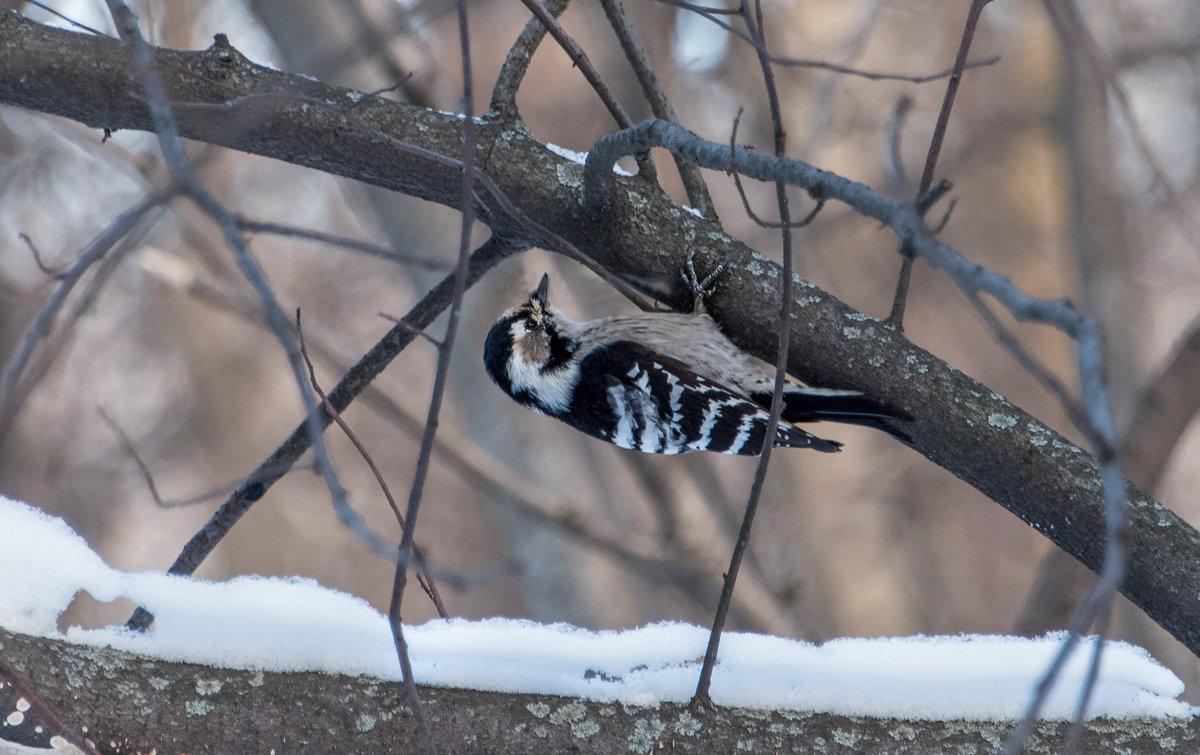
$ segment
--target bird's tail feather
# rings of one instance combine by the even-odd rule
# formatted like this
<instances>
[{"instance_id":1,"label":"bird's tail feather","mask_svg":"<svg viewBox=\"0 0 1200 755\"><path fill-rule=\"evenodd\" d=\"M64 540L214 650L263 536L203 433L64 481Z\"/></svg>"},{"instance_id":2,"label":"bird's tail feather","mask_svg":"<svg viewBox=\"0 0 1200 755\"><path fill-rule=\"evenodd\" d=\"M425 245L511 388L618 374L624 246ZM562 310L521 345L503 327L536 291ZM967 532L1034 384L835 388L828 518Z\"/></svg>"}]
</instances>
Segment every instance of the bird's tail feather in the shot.
<instances>
[{"instance_id":1,"label":"bird's tail feather","mask_svg":"<svg viewBox=\"0 0 1200 755\"><path fill-rule=\"evenodd\" d=\"M798 423L826 421L865 426L884 431L897 438L906 441L911 439L902 427L913 418L908 413L858 392L797 387L785 391L783 398L784 402L781 418L791 423ZM769 409L772 397L769 392L755 392L751 398L761 406Z\"/></svg>"}]
</instances>

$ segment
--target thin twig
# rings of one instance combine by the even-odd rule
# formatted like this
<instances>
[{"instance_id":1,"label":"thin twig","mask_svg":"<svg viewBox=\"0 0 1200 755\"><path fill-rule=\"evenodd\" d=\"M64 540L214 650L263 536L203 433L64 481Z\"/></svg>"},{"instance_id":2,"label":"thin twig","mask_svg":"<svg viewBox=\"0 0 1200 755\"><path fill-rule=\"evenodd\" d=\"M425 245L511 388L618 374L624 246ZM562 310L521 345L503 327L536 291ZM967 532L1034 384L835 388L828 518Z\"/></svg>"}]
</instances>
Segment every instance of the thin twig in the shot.
<instances>
[{"instance_id":1,"label":"thin twig","mask_svg":"<svg viewBox=\"0 0 1200 755\"><path fill-rule=\"evenodd\" d=\"M930 227L931 233L936 236L942 232L948 224L954 210L957 206L958 200L954 197L948 204L947 208L939 222Z\"/></svg>"},{"instance_id":2,"label":"thin twig","mask_svg":"<svg viewBox=\"0 0 1200 755\"><path fill-rule=\"evenodd\" d=\"M259 263L250 252L235 216L221 205L202 185L184 149L162 78L154 64L154 51L138 30L137 18L122 0L106 0L122 41L130 48L134 66L139 75L159 146L173 178L192 201L216 222L234 255L236 264L260 298L266 319L273 333L283 348L305 407L315 466L322 476L330 495L331 503L339 520L369 548L376 552L390 552L390 544L372 531L349 503L347 494L336 474L326 448L322 432L324 427L313 410L318 405L305 377L294 334ZM136 616L137 624L147 623L148 613L139 608Z\"/></svg>"},{"instance_id":3,"label":"thin twig","mask_svg":"<svg viewBox=\"0 0 1200 755\"><path fill-rule=\"evenodd\" d=\"M553 15L537 0L520 0L543 25L579 70L621 128L627 128L632 124L632 120L583 50L566 32Z\"/></svg>"},{"instance_id":4,"label":"thin twig","mask_svg":"<svg viewBox=\"0 0 1200 755\"><path fill-rule=\"evenodd\" d=\"M975 35L977 24L984 8L990 0L972 0L958 50L926 157L926 161L917 191L918 196L925 194L932 186L934 172L948 125L950 115L964 71L968 68L967 56ZM903 321L914 260L912 256L907 254L902 257L892 308L886 322L898 331L903 332Z\"/></svg>"},{"instance_id":5,"label":"thin twig","mask_svg":"<svg viewBox=\"0 0 1200 755\"><path fill-rule=\"evenodd\" d=\"M428 89L412 85L412 72L406 72L396 59L389 44L390 34L387 30L381 29L379 24L367 14L359 0L341 4L346 16L353 22L356 41L355 47L361 49L366 57L383 68L388 80L397 82L390 87L371 93L370 96L377 96L381 93L401 88L406 101L412 104L428 108L435 104L434 99Z\"/></svg>"},{"instance_id":6,"label":"thin twig","mask_svg":"<svg viewBox=\"0 0 1200 755\"><path fill-rule=\"evenodd\" d=\"M639 38L635 27L625 10L621 0L601 0L601 4L622 48L626 59L632 68L654 116L679 125L679 119L653 67L649 57ZM675 162L690 205L710 221L717 222L716 211L701 172L695 165L676 157Z\"/></svg>"},{"instance_id":7,"label":"thin twig","mask_svg":"<svg viewBox=\"0 0 1200 755\"><path fill-rule=\"evenodd\" d=\"M320 398L322 405L368 465L395 516L400 527L404 528L404 519L386 481L370 453L329 400L327 395L321 388L315 374L315 369L307 351L303 330L301 326L301 309L296 309L296 324L300 353L307 368L311 386ZM414 545L412 553L418 569L418 580L425 592L434 604L440 618L445 619L449 617L432 577L428 575L425 560L420 549Z\"/></svg>"},{"instance_id":8,"label":"thin twig","mask_svg":"<svg viewBox=\"0 0 1200 755\"><path fill-rule=\"evenodd\" d=\"M782 398L787 379L786 367L790 343L793 271L791 224L786 184L780 180L776 185L782 246L782 296L773 393L763 444L742 521L718 602L695 694L691 702L692 707L711 706L710 688L712 675L717 659L720 641L741 563L748 547L752 527L764 484L783 405ZM785 135L780 106L770 61L766 52L761 2L756 0L753 18L746 0L741 1L743 19L751 35L760 63L774 130L774 149L776 157L782 157L786 150Z\"/></svg>"},{"instance_id":9,"label":"thin twig","mask_svg":"<svg viewBox=\"0 0 1200 755\"><path fill-rule=\"evenodd\" d=\"M65 21L75 27L83 30L97 36L107 37L111 36L84 24L72 18L37 0L28 0L28 3L41 9L52 15Z\"/></svg>"},{"instance_id":10,"label":"thin twig","mask_svg":"<svg viewBox=\"0 0 1200 755\"><path fill-rule=\"evenodd\" d=\"M66 274L65 270L55 270L50 268L44 261L38 248L30 237L26 233L18 233L18 238L28 247L39 270L48 277L57 280L61 280Z\"/></svg>"},{"instance_id":11,"label":"thin twig","mask_svg":"<svg viewBox=\"0 0 1200 755\"><path fill-rule=\"evenodd\" d=\"M414 334L432 345L436 348L440 348L443 343L424 330L413 330ZM376 314L381 318L396 325L404 327L409 327L407 323L402 319L384 312L380 312Z\"/></svg>"},{"instance_id":12,"label":"thin twig","mask_svg":"<svg viewBox=\"0 0 1200 755\"><path fill-rule=\"evenodd\" d=\"M1015 335L1005 327L981 298L977 292L971 292L965 296L997 339L1038 382L1058 399L1072 423L1083 432L1088 432L1089 420L1084 409L1075 399L1059 379L1022 345Z\"/></svg>"},{"instance_id":13,"label":"thin twig","mask_svg":"<svg viewBox=\"0 0 1200 755\"><path fill-rule=\"evenodd\" d=\"M175 508L207 501L221 495L227 495L237 486L237 481L215 487L207 491L180 498L165 498L161 496L153 472L138 450L134 441L105 407L98 407L98 413L114 433L122 450L130 456L139 470L155 503L162 508Z\"/></svg>"},{"instance_id":14,"label":"thin twig","mask_svg":"<svg viewBox=\"0 0 1200 755\"><path fill-rule=\"evenodd\" d=\"M736 164L731 164L730 175L731 175L747 216L756 224L761 227L771 229L778 229L783 226L783 222L764 221L753 210L744 189ZM807 226L812 222L824 206L825 202L824 198L819 198L814 208L806 217L799 221L792 222L791 226L795 228ZM736 146L736 137L743 109L739 108L731 129L730 147L732 151Z\"/></svg>"},{"instance_id":15,"label":"thin twig","mask_svg":"<svg viewBox=\"0 0 1200 755\"><path fill-rule=\"evenodd\" d=\"M87 246L69 269L58 277L58 284L46 303L34 318L22 339L21 346L5 365L0 382L0 427L5 429L16 408L19 382L37 346L50 332L54 322L69 295L91 267L106 256L120 241L134 232L150 212L166 203L178 193L180 185L173 183L166 188L152 194L121 214L98 236Z\"/></svg>"},{"instance_id":16,"label":"thin twig","mask_svg":"<svg viewBox=\"0 0 1200 755\"><path fill-rule=\"evenodd\" d=\"M1077 752L1087 711L1087 707L1098 680L1103 652L1111 614L1112 606L1110 602L1102 608L1096 622L1096 632L1094 636L1094 643L1086 677L1078 699L1077 707L1068 736L1062 748L1062 752L1071 753Z\"/></svg>"},{"instance_id":17,"label":"thin twig","mask_svg":"<svg viewBox=\"0 0 1200 755\"><path fill-rule=\"evenodd\" d=\"M277 223L252 220L236 213L235 218L238 227L245 231L291 237L332 245L401 264L410 265L423 269L439 271L450 269L451 265L441 260L400 253L390 248L324 232Z\"/></svg>"},{"instance_id":18,"label":"thin twig","mask_svg":"<svg viewBox=\"0 0 1200 755\"><path fill-rule=\"evenodd\" d=\"M536 16L527 23L519 37L510 49L502 66L491 95L489 109L491 113L506 114L517 114L515 98L527 72L535 51L546 34L547 26ZM543 7L552 17L557 18L567 7L569 0L547 0Z\"/></svg>"},{"instance_id":19,"label":"thin twig","mask_svg":"<svg viewBox=\"0 0 1200 755\"><path fill-rule=\"evenodd\" d=\"M914 103L913 98L906 94L898 98L893 107L888 126L888 159L887 164L890 170L893 187L892 193L897 196L908 196L911 190L907 173L902 157L901 144L904 125L908 114Z\"/></svg>"},{"instance_id":20,"label":"thin twig","mask_svg":"<svg viewBox=\"0 0 1200 755\"><path fill-rule=\"evenodd\" d=\"M171 508L183 504L176 502L168 502L160 495L152 473L148 465L141 457L132 438L125 431L107 409L99 406L98 411L100 415L116 436L120 446L134 461L143 477L156 504L163 508Z\"/></svg>"},{"instance_id":21,"label":"thin twig","mask_svg":"<svg viewBox=\"0 0 1200 755\"><path fill-rule=\"evenodd\" d=\"M473 196L476 131L469 30L466 0L459 0L457 4L463 79L463 131L462 212L459 254L445 335L440 346L429 410L413 477L400 547L401 556L414 548L415 529L432 452L465 290L472 229L475 219ZM407 562L403 559L397 564L388 615L404 677L406 692L420 731L425 750L430 755L436 755L436 749L426 720L421 710L407 645L403 633L401 609L407 581Z\"/></svg>"},{"instance_id":22,"label":"thin twig","mask_svg":"<svg viewBox=\"0 0 1200 755\"><path fill-rule=\"evenodd\" d=\"M954 74L954 68L933 74L921 75L909 75L869 71L819 60L810 60L790 58L768 54L767 58L770 63L779 66L825 70L875 81L900 81L917 84L926 83L946 78ZM702 6L680 0L655 0L657 2L693 12L705 18L739 39L752 45L756 44L749 34L742 32L716 17L720 15L736 15L739 11ZM999 62L1000 56L994 56L965 65L966 69L990 66Z\"/></svg>"},{"instance_id":23,"label":"thin twig","mask_svg":"<svg viewBox=\"0 0 1200 755\"><path fill-rule=\"evenodd\" d=\"M73 300L71 308L63 307L63 312L55 320L55 328L47 334L35 355L24 368L20 379L0 409L0 445L6 438L14 420L37 387L48 374L80 331L77 326L96 306L109 281L123 263L126 256L139 249L144 236L153 228L153 223L145 222L138 225L131 234L121 239L114 248L95 265Z\"/></svg>"}]
</instances>

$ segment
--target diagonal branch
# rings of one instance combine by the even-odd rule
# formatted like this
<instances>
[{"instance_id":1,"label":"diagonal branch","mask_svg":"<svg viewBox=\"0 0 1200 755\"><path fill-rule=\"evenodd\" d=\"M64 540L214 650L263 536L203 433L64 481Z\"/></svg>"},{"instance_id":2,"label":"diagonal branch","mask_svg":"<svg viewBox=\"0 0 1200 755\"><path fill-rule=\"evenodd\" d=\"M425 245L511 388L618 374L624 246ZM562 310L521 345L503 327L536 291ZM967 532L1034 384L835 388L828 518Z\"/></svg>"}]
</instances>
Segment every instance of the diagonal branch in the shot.
<instances>
[{"instance_id":1,"label":"diagonal branch","mask_svg":"<svg viewBox=\"0 0 1200 755\"><path fill-rule=\"evenodd\" d=\"M982 11L990 0L972 0L968 13L959 47L926 156L926 160L917 192L918 197L929 191L933 184L933 176L950 119L950 115L963 74L967 67L967 58ZM892 308L887 321L899 329L903 329L903 320L914 259L908 254L903 256Z\"/></svg>"},{"instance_id":2,"label":"diagonal branch","mask_svg":"<svg viewBox=\"0 0 1200 755\"><path fill-rule=\"evenodd\" d=\"M52 295L32 321L22 340L20 349L5 364L0 377L0 441L7 435L7 429L25 397L25 392L21 390L23 374L39 344L50 331L67 298L86 273L122 240L130 236L139 226L157 219L151 212L169 202L179 192L179 185L174 184L150 195L120 215L95 239L87 246L70 268L56 277L58 282Z\"/></svg>"},{"instance_id":3,"label":"diagonal branch","mask_svg":"<svg viewBox=\"0 0 1200 755\"><path fill-rule=\"evenodd\" d=\"M206 525L192 537L168 571L177 574L191 574L247 510L266 493L312 445L310 425L315 424L323 430L332 420L321 405L291 433L291 434L238 488L214 514ZM449 305L455 280L453 275L443 279L348 372L329 393L328 400L339 412L343 411L405 347ZM513 251L513 247L493 237L469 257L465 285L473 285L489 270ZM153 618L149 613L139 608L128 624L132 629L145 629Z\"/></svg>"}]
</instances>

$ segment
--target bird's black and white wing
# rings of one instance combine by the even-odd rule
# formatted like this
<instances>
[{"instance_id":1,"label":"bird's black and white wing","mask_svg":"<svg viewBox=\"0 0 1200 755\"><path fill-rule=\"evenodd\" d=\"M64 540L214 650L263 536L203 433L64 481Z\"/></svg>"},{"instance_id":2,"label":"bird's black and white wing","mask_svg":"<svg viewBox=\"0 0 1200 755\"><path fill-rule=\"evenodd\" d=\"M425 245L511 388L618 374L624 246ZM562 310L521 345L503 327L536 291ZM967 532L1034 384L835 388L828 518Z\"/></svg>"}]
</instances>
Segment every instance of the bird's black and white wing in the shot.
<instances>
[{"instance_id":1,"label":"bird's black and white wing","mask_svg":"<svg viewBox=\"0 0 1200 755\"><path fill-rule=\"evenodd\" d=\"M591 349L583 358L569 408L557 416L583 432L629 449L652 453L675 454L706 450L732 454L755 455L761 451L769 417L768 412L751 400L701 376L676 359L667 358L633 341L615 341ZM775 446L806 447L825 452L837 451L841 443L822 439L782 421L775 437Z\"/></svg>"}]
</instances>

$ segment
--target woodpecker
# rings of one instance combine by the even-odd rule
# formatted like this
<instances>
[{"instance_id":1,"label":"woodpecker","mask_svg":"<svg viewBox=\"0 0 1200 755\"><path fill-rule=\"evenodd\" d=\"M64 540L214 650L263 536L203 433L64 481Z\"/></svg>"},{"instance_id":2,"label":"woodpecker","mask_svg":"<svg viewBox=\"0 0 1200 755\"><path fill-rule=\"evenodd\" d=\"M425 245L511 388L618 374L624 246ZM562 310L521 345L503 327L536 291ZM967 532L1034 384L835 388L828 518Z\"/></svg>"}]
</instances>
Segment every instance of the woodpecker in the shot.
<instances>
[{"instance_id":1,"label":"woodpecker","mask_svg":"<svg viewBox=\"0 0 1200 755\"><path fill-rule=\"evenodd\" d=\"M774 372L733 344L702 307L707 287L721 268L702 281L697 279L690 255L684 277L697 297L694 314L662 312L621 315L575 323L548 301L549 275L545 275L525 302L504 312L491 328L484 344L484 364L489 377L509 396L526 407L558 419L587 434L626 449L665 455L704 451L757 456L763 448L774 385ZM775 447L809 448L824 452L840 451L841 442L816 437L793 423L829 421L870 426L907 440L901 426L910 416L857 391L815 388L788 381L783 396L783 407L774 442Z\"/></svg>"}]
</instances>

